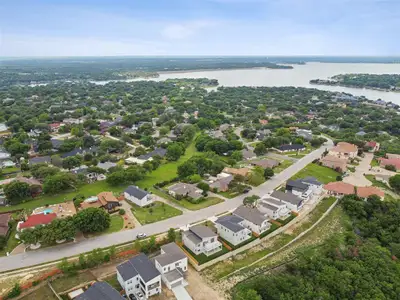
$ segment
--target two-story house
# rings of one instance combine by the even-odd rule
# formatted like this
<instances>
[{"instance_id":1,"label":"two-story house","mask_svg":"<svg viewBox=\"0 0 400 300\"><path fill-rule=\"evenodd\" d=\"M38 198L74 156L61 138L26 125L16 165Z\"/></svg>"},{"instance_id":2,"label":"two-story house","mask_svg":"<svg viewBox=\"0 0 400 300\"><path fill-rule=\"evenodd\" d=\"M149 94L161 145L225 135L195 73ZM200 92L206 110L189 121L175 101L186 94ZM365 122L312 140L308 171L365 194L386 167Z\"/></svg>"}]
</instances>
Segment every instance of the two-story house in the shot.
<instances>
[{"instance_id":1,"label":"two-story house","mask_svg":"<svg viewBox=\"0 0 400 300\"><path fill-rule=\"evenodd\" d=\"M248 240L252 236L252 232L247 228L243 225L244 219L238 216L233 215L224 216L220 217L215 221L218 234L224 239L230 243L235 246Z\"/></svg>"},{"instance_id":2,"label":"two-story house","mask_svg":"<svg viewBox=\"0 0 400 300\"><path fill-rule=\"evenodd\" d=\"M281 202L285 204L286 204L287 208L294 212L298 212L302 209L304 201L303 199L291 193L286 193L279 191L275 191L270 194L270 197L280 201Z\"/></svg>"},{"instance_id":3,"label":"two-story house","mask_svg":"<svg viewBox=\"0 0 400 300\"><path fill-rule=\"evenodd\" d=\"M245 206L242 205L237 208L233 213L233 215L237 216L243 219L242 225L257 234L261 234L269 229L271 225L268 221L268 217L266 217L256 208L252 208Z\"/></svg>"},{"instance_id":4,"label":"two-story house","mask_svg":"<svg viewBox=\"0 0 400 300\"><path fill-rule=\"evenodd\" d=\"M203 225L195 225L197 226L190 227L189 230L183 232L182 236L182 240L185 246L195 254L198 255L204 253L207 257L222 250L222 244L218 240L218 235L208 227Z\"/></svg>"},{"instance_id":5,"label":"two-story house","mask_svg":"<svg viewBox=\"0 0 400 300\"><path fill-rule=\"evenodd\" d=\"M151 195L151 194L144 190L143 190L136 186L130 185L124 192L124 196L126 200L128 200L141 207L151 204L153 201Z\"/></svg>"},{"instance_id":6,"label":"two-story house","mask_svg":"<svg viewBox=\"0 0 400 300\"><path fill-rule=\"evenodd\" d=\"M286 218L290 213L290 211L284 202L283 204L282 202L272 198L263 198L258 202L258 207L259 211L270 218L275 220L279 218Z\"/></svg>"},{"instance_id":7,"label":"two-story house","mask_svg":"<svg viewBox=\"0 0 400 300\"><path fill-rule=\"evenodd\" d=\"M286 190L291 193L301 198L306 201L310 200L314 195L319 195L322 191L322 183L321 183L314 178L312 177L308 177L304 178L295 180L288 180L286 184Z\"/></svg>"},{"instance_id":8,"label":"two-story house","mask_svg":"<svg viewBox=\"0 0 400 300\"><path fill-rule=\"evenodd\" d=\"M145 254L141 253L140 254L117 266L117 279L121 286L125 291L127 296L133 295L139 299L148 299L148 297L161 293L161 275L154 265Z\"/></svg>"},{"instance_id":9,"label":"two-story house","mask_svg":"<svg viewBox=\"0 0 400 300\"><path fill-rule=\"evenodd\" d=\"M161 254L154 259L156 269L161 273L162 280L166 286L170 289L175 288L178 286L183 286L187 285L185 278L188 267L188 261L187 257L180 247L174 243L170 243L165 245L161 246Z\"/></svg>"},{"instance_id":10,"label":"two-story house","mask_svg":"<svg viewBox=\"0 0 400 300\"><path fill-rule=\"evenodd\" d=\"M356 145L345 142L339 142L336 146L329 150L329 155L332 155L341 158L349 159L354 158L357 156L358 152L358 148Z\"/></svg>"}]
</instances>

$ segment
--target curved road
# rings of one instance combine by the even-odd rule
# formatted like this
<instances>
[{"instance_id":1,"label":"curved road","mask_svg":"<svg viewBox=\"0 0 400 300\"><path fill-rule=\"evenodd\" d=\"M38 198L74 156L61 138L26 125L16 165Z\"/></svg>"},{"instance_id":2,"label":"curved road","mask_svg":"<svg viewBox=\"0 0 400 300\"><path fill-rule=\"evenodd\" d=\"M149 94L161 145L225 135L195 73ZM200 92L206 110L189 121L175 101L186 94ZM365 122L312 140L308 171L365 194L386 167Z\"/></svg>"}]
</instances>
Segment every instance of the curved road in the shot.
<instances>
[{"instance_id":1,"label":"curved road","mask_svg":"<svg viewBox=\"0 0 400 300\"><path fill-rule=\"evenodd\" d=\"M219 204L208 207L197 211L192 211L188 213L155 223L146 225L133 229L96 237L75 243L45 248L37 251L33 251L0 258L0 272L3 272L59 260L65 257L77 256L81 253L92 251L93 249L108 247L117 244L126 243L135 240L137 233L142 232L148 235L160 234L166 231L170 228L179 228L191 223L197 222L227 211L232 210L242 204L243 198L250 195L257 195L262 196L268 192L278 187L314 160L321 157L322 153L333 146L332 140L328 140L326 144L302 158L292 165L261 185L252 189L250 193L227 200Z\"/></svg>"}]
</instances>

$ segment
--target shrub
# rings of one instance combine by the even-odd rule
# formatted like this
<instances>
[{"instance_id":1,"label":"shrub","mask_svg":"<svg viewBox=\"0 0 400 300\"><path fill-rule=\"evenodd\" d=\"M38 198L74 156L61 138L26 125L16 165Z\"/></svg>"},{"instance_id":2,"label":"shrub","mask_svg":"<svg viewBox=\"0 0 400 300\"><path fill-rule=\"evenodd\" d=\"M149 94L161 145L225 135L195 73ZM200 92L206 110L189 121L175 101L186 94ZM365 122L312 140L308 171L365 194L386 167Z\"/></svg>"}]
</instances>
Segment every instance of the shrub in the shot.
<instances>
[{"instance_id":1,"label":"shrub","mask_svg":"<svg viewBox=\"0 0 400 300\"><path fill-rule=\"evenodd\" d=\"M7 298L13 298L19 296L21 293L21 288L19 284L17 283L16 283L11 291L7 294Z\"/></svg>"},{"instance_id":2,"label":"shrub","mask_svg":"<svg viewBox=\"0 0 400 300\"><path fill-rule=\"evenodd\" d=\"M125 213L126 213L124 209L120 209L119 211L119 215L125 215Z\"/></svg>"}]
</instances>

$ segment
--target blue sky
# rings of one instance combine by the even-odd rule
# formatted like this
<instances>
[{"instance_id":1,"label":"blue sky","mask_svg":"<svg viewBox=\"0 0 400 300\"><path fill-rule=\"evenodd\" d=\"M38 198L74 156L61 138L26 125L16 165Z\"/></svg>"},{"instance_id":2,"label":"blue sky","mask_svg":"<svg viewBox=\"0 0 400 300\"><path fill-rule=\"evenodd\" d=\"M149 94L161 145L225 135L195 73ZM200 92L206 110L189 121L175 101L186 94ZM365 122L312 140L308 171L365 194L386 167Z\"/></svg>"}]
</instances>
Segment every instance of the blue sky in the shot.
<instances>
[{"instance_id":1,"label":"blue sky","mask_svg":"<svg viewBox=\"0 0 400 300\"><path fill-rule=\"evenodd\" d=\"M129 0L125 1L87 0L2 0L0 6L0 56L95 56L130 55L400 55L400 0Z\"/></svg>"}]
</instances>

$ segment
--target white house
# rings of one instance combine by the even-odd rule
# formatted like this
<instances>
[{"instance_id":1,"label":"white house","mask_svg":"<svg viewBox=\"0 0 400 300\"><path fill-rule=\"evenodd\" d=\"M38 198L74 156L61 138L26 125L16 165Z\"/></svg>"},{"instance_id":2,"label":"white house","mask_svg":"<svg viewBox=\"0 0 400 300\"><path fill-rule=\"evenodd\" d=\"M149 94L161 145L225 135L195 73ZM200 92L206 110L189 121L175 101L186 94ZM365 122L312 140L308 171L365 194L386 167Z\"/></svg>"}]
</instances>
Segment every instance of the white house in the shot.
<instances>
[{"instance_id":1,"label":"white house","mask_svg":"<svg viewBox=\"0 0 400 300\"><path fill-rule=\"evenodd\" d=\"M123 289L124 289L127 296L133 295L139 299L147 299L151 296L161 293L161 275L154 265L145 254L142 253L117 266L117 279Z\"/></svg>"},{"instance_id":2,"label":"white house","mask_svg":"<svg viewBox=\"0 0 400 300\"><path fill-rule=\"evenodd\" d=\"M302 209L304 201L303 199L291 193L286 193L279 191L275 191L268 196L271 198L273 198L282 202L292 211L294 212L298 212Z\"/></svg>"},{"instance_id":3,"label":"white house","mask_svg":"<svg viewBox=\"0 0 400 300\"><path fill-rule=\"evenodd\" d=\"M128 200L141 207L151 204L153 201L150 193L137 187L138 186L134 186L130 185L124 192L124 196L126 200Z\"/></svg>"},{"instance_id":4,"label":"white house","mask_svg":"<svg viewBox=\"0 0 400 300\"><path fill-rule=\"evenodd\" d=\"M256 233L256 234L260 234L266 231L270 228L271 224L268 221L268 217L266 217L256 208L250 208L242 205L237 208L233 213L233 215L235 215L243 219L242 225L247 228Z\"/></svg>"},{"instance_id":5,"label":"white house","mask_svg":"<svg viewBox=\"0 0 400 300\"><path fill-rule=\"evenodd\" d=\"M286 190L291 193L301 198L306 201L310 200L314 195L319 195L322 191L322 183L318 182L315 178L311 177L306 177L306 178L294 180L288 180L286 184Z\"/></svg>"},{"instance_id":6,"label":"white house","mask_svg":"<svg viewBox=\"0 0 400 300\"><path fill-rule=\"evenodd\" d=\"M162 280L166 286L170 289L174 288L178 286L185 286L188 284L185 280L186 273L188 268L188 261L187 257L180 247L179 247L174 243L170 243L165 245L161 246L161 254L154 259L156 269L161 273Z\"/></svg>"},{"instance_id":7,"label":"white house","mask_svg":"<svg viewBox=\"0 0 400 300\"><path fill-rule=\"evenodd\" d=\"M222 216L215 221L218 234L224 239L230 243L235 246L248 240L252 236L252 232L247 228L243 225L244 219L240 217L233 215L226 216Z\"/></svg>"},{"instance_id":8,"label":"white house","mask_svg":"<svg viewBox=\"0 0 400 300\"><path fill-rule=\"evenodd\" d=\"M279 218L285 218L290 214L290 210L288 208L285 203L279 201L271 198L263 198L259 201L258 205L258 209L264 214L270 218L275 220Z\"/></svg>"},{"instance_id":9,"label":"white house","mask_svg":"<svg viewBox=\"0 0 400 300\"><path fill-rule=\"evenodd\" d=\"M218 235L214 232L208 227L203 225L195 225L197 226L190 227L189 230L183 232L182 236L182 240L185 246L189 249L195 254L198 255L204 253L207 257L222 250L222 244L218 240Z\"/></svg>"}]
</instances>

